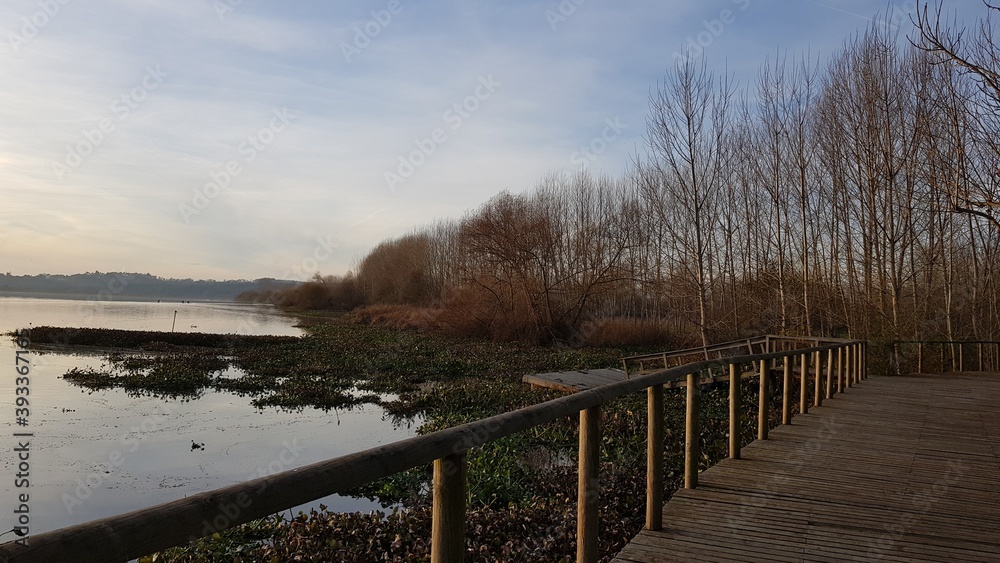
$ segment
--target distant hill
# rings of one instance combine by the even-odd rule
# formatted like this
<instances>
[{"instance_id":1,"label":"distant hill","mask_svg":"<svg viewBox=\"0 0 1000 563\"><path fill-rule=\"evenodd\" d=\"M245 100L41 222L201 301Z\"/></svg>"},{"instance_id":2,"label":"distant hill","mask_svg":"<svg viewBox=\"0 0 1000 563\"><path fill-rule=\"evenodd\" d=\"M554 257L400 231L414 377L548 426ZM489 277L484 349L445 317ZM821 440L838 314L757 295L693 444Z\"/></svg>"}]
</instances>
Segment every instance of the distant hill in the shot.
<instances>
[{"instance_id":1,"label":"distant hill","mask_svg":"<svg viewBox=\"0 0 1000 563\"><path fill-rule=\"evenodd\" d=\"M151 300L233 301L238 294L248 291L264 291L292 287L300 282L264 278L253 280L227 280L223 281L164 278L145 273L99 272L65 275L12 275L8 272L0 275L0 295L27 295L45 297Z\"/></svg>"}]
</instances>

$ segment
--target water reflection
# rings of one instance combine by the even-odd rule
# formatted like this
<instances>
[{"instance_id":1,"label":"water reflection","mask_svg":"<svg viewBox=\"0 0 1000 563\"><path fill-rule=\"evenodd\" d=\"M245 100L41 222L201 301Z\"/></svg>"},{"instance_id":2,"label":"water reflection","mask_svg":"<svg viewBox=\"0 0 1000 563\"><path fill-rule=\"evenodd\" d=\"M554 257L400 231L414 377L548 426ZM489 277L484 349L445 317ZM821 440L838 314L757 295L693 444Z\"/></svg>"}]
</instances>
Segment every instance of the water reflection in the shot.
<instances>
[{"instance_id":1,"label":"water reflection","mask_svg":"<svg viewBox=\"0 0 1000 563\"><path fill-rule=\"evenodd\" d=\"M377 405L360 405L348 410L297 409L293 411L253 408L246 397L207 388L197 400L172 400L156 397L131 396L121 389L87 391L60 378L70 368L100 368L101 355L32 354L30 429L32 437L30 490L32 534L119 514L279 471L317 462L412 436L419 422L392 421ZM292 326L294 319L258 308L225 304L106 303L97 307L89 303L94 313L85 318L76 317L81 302L42 299L0 298L0 330L6 332L24 326L56 325L155 330L178 309L177 330L195 331L234 332L241 326L251 334L297 335L302 331ZM14 430L13 385L0 385L0 426L6 430L5 454L0 457L0 498L16 498L12 478L16 461L7 445ZM335 511L377 510L377 502L333 496L306 505L316 507L322 502ZM14 345L6 336L0 343L0 366L14 366ZM0 517L0 528L9 529L9 517Z\"/></svg>"},{"instance_id":2,"label":"water reflection","mask_svg":"<svg viewBox=\"0 0 1000 563\"><path fill-rule=\"evenodd\" d=\"M159 331L196 332L299 336L303 331L295 326L295 318L284 314L272 306L229 303L169 303L50 299L41 299L14 297L0 297L0 322L4 331L31 326L60 326ZM176 310L176 323L173 317Z\"/></svg>"}]
</instances>

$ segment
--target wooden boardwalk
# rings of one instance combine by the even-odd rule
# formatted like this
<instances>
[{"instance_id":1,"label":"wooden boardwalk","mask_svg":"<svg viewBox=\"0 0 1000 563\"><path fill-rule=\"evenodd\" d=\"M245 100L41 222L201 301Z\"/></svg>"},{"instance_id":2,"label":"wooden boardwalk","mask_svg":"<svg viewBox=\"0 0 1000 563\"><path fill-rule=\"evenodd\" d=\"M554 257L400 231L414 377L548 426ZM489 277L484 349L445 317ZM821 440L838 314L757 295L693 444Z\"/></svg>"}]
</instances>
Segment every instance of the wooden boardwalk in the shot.
<instances>
[{"instance_id":1,"label":"wooden boardwalk","mask_svg":"<svg viewBox=\"0 0 1000 563\"><path fill-rule=\"evenodd\" d=\"M663 508L663 531L641 531L622 551L614 561L1000 561L1000 377L996 374L959 374L870 378L792 420L792 425L772 429L767 441L756 441L742 449L742 460L728 459L700 474L697 489L678 491Z\"/></svg>"},{"instance_id":2,"label":"wooden boardwalk","mask_svg":"<svg viewBox=\"0 0 1000 563\"><path fill-rule=\"evenodd\" d=\"M625 380L626 376L623 371L611 369L596 369L565 372L553 372L529 375L523 376L522 381L530 384L534 387L542 387L567 392L575 392L594 388Z\"/></svg>"},{"instance_id":3,"label":"wooden boardwalk","mask_svg":"<svg viewBox=\"0 0 1000 563\"><path fill-rule=\"evenodd\" d=\"M626 375L622 370L606 369L596 369L565 372L553 372L522 376L522 381L536 387L542 387L570 393L591 389L618 382L627 379ZM714 376L702 376L698 382L702 385L730 380L728 375L716 375ZM666 382L663 387L666 389L686 387L686 380ZM757 371L748 371L741 374L743 378L757 377Z\"/></svg>"}]
</instances>

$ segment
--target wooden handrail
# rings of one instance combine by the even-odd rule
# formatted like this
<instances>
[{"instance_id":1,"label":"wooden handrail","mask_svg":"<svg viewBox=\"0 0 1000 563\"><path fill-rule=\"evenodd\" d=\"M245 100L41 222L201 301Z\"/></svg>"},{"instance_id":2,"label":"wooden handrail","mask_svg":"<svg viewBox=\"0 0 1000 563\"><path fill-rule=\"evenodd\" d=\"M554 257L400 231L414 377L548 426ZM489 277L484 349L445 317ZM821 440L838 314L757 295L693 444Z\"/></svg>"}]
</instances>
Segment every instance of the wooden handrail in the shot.
<instances>
[{"instance_id":1,"label":"wooden handrail","mask_svg":"<svg viewBox=\"0 0 1000 563\"><path fill-rule=\"evenodd\" d=\"M668 360L697 355L705 355L715 352L720 353L716 359L723 359L723 351L746 349L748 354L752 355L754 346L763 346L762 353L766 352L777 351L775 346L776 342L787 342L816 346L828 344L853 342L852 340L827 337L801 337L770 335L764 335L747 339L737 340L715 344L705 347L695 347L684 349L625 357L621 359L623 369L627 377L629 373L629 363L640 363L639 374L651 373L658 370L644 370L644 363L651 361L658 360L664 370L675 366L668 366Z\"/></svg>"},{"instance_id":2,"label":"wooden handrail","mask_svg":"<svg viewBox=\"0 0 1000 563\"><path fill-rule=\"evenodd\" d=\"M578 515L578 561L596 561L601 406L614 399L686 378L689 386L686 438L685 483L696 488L700 454L697 447L698 389L696 374L705 369L728 367L732 376L737 365L758 362L766 383L766 362L835 350L863 354L868 345L859 341L848 341L789 351L770 352L695 362L569 395L513 411L216 490L193 495L183 499L30 537L27 546L12 541L0 546L0 562L69 561L83 563L136 558L251 521L418 466L434 462L434 509L432 537L432 561L458 561L464 551L466 468L465 453L472 448L552 421L579 414L581 422ZM662 456L662 441L651 428L648 445L650 457ZM647 498L655 501L659 497L649 488L658 487L662 496L662 470L659 478L647 479ZM738 393L730 393L730 412L739 417ZM647 511L647 528L659 529L662 524ZM657 409L655 392L650 392L650 406L662 413L662 389ZM863 363L858 361L855 377L864 378ZM651 425L662 425L662 414L658 422L650 418ZM761 417L759 424L768 425L768 417ZM731 428L739 428L739 420L731 421Z\"/></svg>"},{"instance_id":3,"label":"wooden handrail","mask_svg":"<svg viewBox=\"0 0 1000 563\"><path fill-rule=\"evenodd\" d=\"M747 348L749 344L759 344L763 342L763 337L760 337L756 340L749 340L745 339L715 344L707 347L697 347L632 356L622 358L623 362L634 362L650 360L663 360L697 354L702 354L724 350L732 349Z\"/></svg>"},{"instance_id":4,"label":"wooden handrail","mask_svg":"<svg viewBox=\"0 0 1000 563\"><path fill-rule=\"evenodd\" d=\"M977 371L1000 371L1000 341L982 340L898 340L890 342L888 362L889 366L889 372L898 375L900 370L899 353L902 345L917 345L917 373L924 373L924 346L940 346L940 356L941 372L947 372L946 349L951 349L950 357L952 366L960 372L965 371L965 359L964 354L967 346L975 345L977 353Z\"/></svg>"}]
</instances>

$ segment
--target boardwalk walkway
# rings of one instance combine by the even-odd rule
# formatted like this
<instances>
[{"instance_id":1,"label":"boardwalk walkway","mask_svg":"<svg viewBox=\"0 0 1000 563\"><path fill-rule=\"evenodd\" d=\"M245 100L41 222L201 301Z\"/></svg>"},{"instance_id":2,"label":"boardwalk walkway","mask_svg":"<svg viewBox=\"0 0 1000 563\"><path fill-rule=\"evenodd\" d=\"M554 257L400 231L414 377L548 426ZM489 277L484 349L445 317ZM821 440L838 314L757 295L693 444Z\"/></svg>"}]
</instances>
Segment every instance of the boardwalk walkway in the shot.
<instances>
[{"instance_id":1,"label":"boardwalk walkway","mask_svg":"<svg viewBox=\"0 0 1000 563\"><path fill-rule=\"evenodd\" d=\"M700 475L698 489L679 491L663 507L663 531L642 531L623 550L614 561L1000 561L1000 376L980 374L943 375L870 378L803 415L794 416L791 425L772 430L768 440L755 442L742 449L742 460L725 460Z\"/></svg>"}]
</instances>

